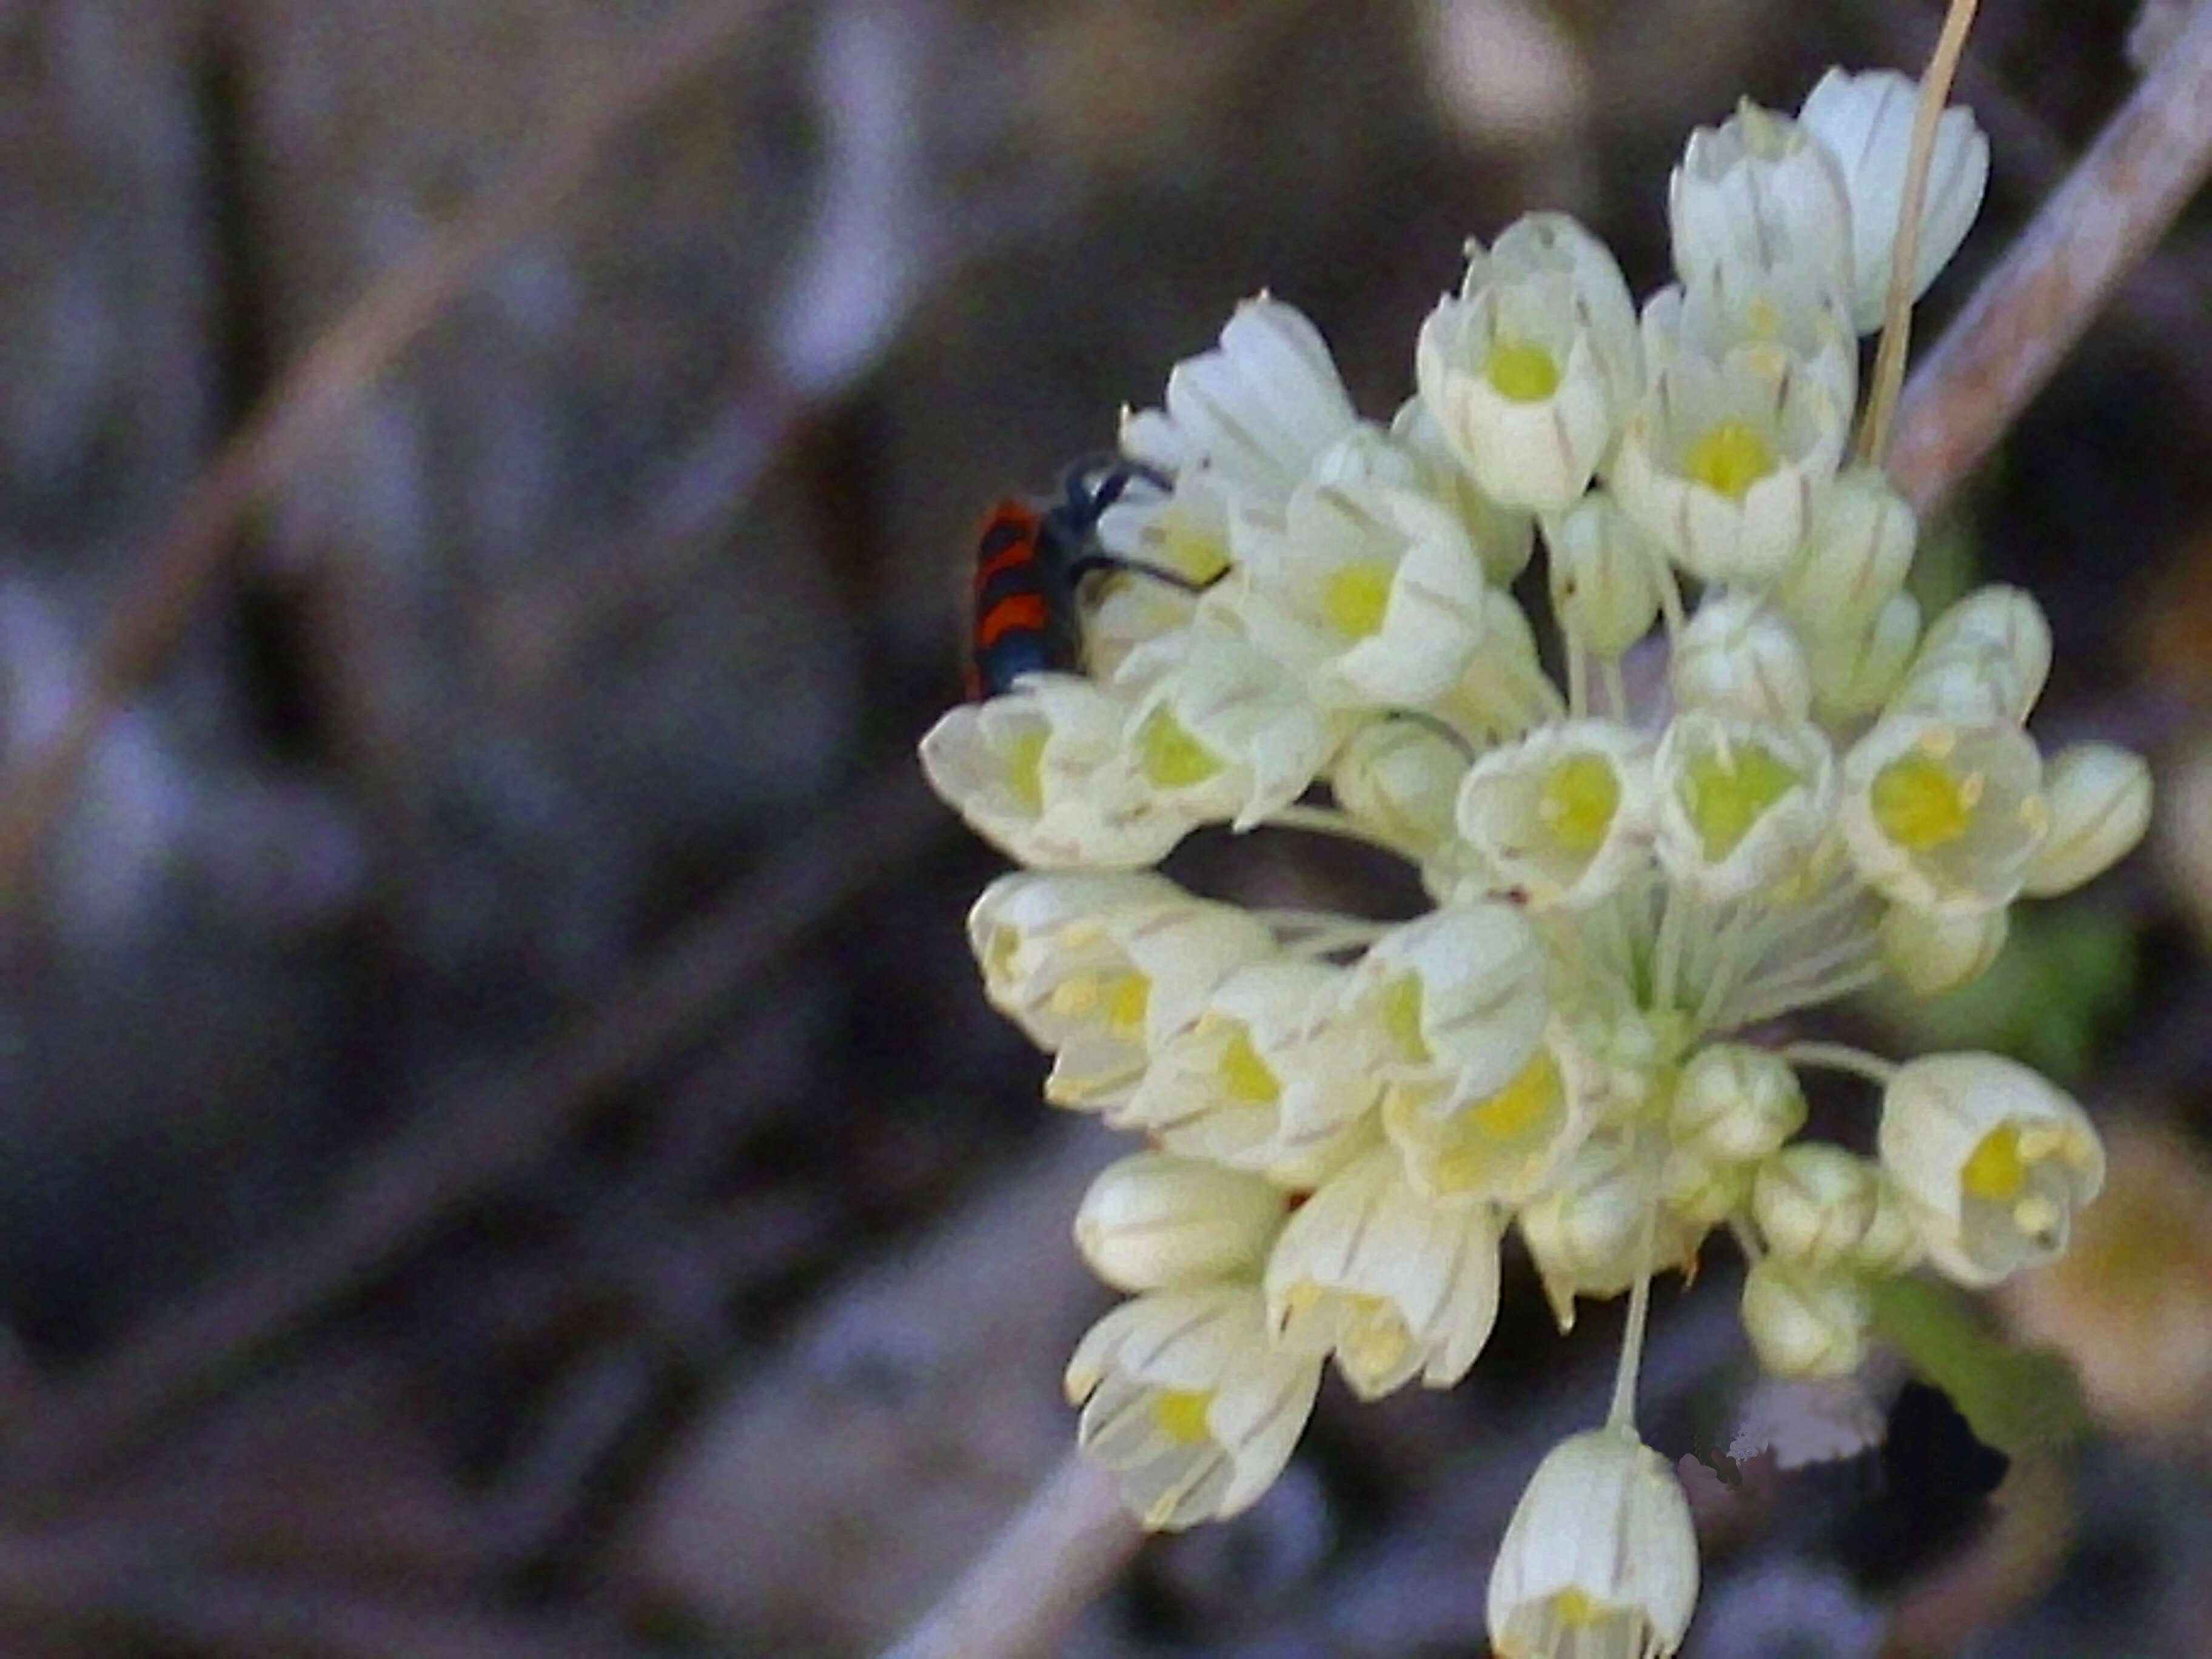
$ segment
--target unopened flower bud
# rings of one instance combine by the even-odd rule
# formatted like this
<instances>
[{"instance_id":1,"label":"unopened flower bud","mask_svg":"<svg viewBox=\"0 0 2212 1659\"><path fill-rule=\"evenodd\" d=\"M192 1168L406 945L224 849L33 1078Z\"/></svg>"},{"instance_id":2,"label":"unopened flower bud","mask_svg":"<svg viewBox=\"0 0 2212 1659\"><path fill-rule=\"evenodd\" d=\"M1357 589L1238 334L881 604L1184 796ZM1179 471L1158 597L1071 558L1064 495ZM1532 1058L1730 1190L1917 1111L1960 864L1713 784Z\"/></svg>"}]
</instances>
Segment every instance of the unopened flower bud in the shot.
<instances>
[{"instance_id":1,"label":"unopened flower bud","mask_svg":"<svg viewBox=\"0 0 2212 1659\"><path fill-rule=\"evenodd\" d=\"M1562 1331L1572 1328L1577 1297L1608 1297L1625 1291L1646 1273L1687 1259L1699 1236L1661 1207L1655 1170L1640 1161L1618 1137L1588 1139L1571 1158L1547 1190L1517 1212L1516 1223L1538 1269L1547 1301Z\"/></svg>"},{"instance_id":2,"label":"unopened flower bud","mask_svg":"<svg viewBox=\"0 0 2212 1659\"><path fill-rule=\"evenodd\" d=\"M1863 633L1901 587L1914 555L1918 526L1913 511L1876 467L1848 467L1836 477L1809 524L1804 551L1784 580L1777 599L1792 619L1813 634Z\"/></svg>"},{"instance_id":3,"label":"unopened flower bud","mask_svg":"<svg viewBox=\"0 0 2212 1659\"><path fill-rule=\"evenodd\" d=\"M1721 1042L1705 1045L1686 1061L1675 1085L1668 1124L1670 1139L1717 1161L1746 1162L1765 1158L1778 1150L1804 1125L1808 1106L1795 1070L1776 1054L1748 1044Z\"/></svg>"},{"instance_id":4,"label":"unopened flower bud","mask_svg":"<svg viewBox=\"0 0 2212 1659\"><path fill-rule=\"evenodd\" d=\"M1750 1267L1743 1287L1741 1312L1745 1331L1762 1365L1771 1374L1786 1377L1838 1376L1856 1368L1864 1358L1872 1312L1869 1297L1856 1276L1846 1271L1819 1268L1771 1255Z\"/></svg>"},{"instance_id":5,"label":"unopened flower bud","mask_svg":"<svg viewBox=\"0 0 2212 1659\"><path fill-rule=\"evenodd\" d=\"M1352 734L1330 765L1329 787L1338 805L1363 824L1404 848L1431 854L1455 837L1455 812L1461 783L1469 762L1465 747L1433 723L1405 716L1388 716L1370 720Z\"/></svg>"},{"instance_id":6,"label":"unopened flower bud","mask_svg":"<svg viewBox=\"0 0 2212 1659\"><path fill-rule=\"evenodd\" d=\"M2108 870L2139 842L2149 824L2153 792L2149 769L2141 757L2111 744L2087 742L2062 750L2045 763L2044 792L2051 815L2050 829L2029 865L2021 890L2030 896L2048 897L2070 891Z\"/></svg>"},{"instance_id":7,"label":"unopened flower bud","mask_svg":"<svg viewBox=\"0 0 2212 1659\"><path fill-rule=\"evenodd\" d=\"M1650 631L1660 608L1660 573L1667 554L1653 539L1634 524L1609 492L1592 489L1564 512L1544 520L1541 528L1548 553L1548 576L1553 611L1561 628L1584 648L1600 658L1618 658Z\"/></svg>"},{"instance_id":8,"label":"unopened flower bud","mask_svg":"<svg viewBox=\"0 0 2212 1659\"><path fill-rule=\"evenodd\" d=\"M1903 905L1892 905L1879 925L1882 962L1907 989L1924 996L1958 988L1978 979L1998 956L2008 933L2008 912L2002 908L1964 914L1923 910Z\"/></svg>"},{"instance_id":9,"label":"unopened flower bud","mask_svg":"<svg viewBox=\"0 0 2212 1659\"><path fill-rule=\"evenodd\" d=\"M1079 1208L1073 1229L1080 1254L1098 1278L1120 1291L1139 1291L1200 1284L1209 1280L1255 1277L1288 1212L1283 1191L1256 1177L1207 1161L1146 1152L1117 1160L1095 1176Z\"/></svg>"},{"instance_id":10,"label":"unopened flower bud","mask_svg":"<svg viewBox=\"0 0 2212 1659\"><path fill-rule=\"evenodd\" d=\"M1902 1273L1918 1263L1924 1253L1906 1200L1893 1178L1884 1170L1877 1176L1874 1212L1865 1233L1850 1254L1850 1264L1868 1274L1884 1277Z\"/></svg>"},{"instance_id":11,"label":"unopened flower bud","mask_svg":"<svg viewBox=\"0 0 2212 1659\"><path fill-rule=\"evenodd\" d=\"M1841 1261L1862 1242L1875 1216L1878 1170L1869 1162L1841 1148L1813 1141L1788 1146L1760 1165L1753 1189L1752 1214L1773 1252L1809 1267L1828 1267Z\"/></svg>"},{"instance_id":12,"label":"unopened flower bud","mask_svg":"<svg viewBox=\"0 0 2212 1659\"><path fill-rule=\"evenodd\" d=\"M1796 632L1775 609L1753 593L1733 590L1709 595L1675 638L1668 674L1677 708L1783 723L1803 721L1811 711L1811 687L1807 659Z\"/></svg>"},{"instance_id":13,"label":"unopened flower bud","mask_svg":"<svg viewBox=\"0 0 2212 1659\"><path fill-rule=\"evenodd\" d=\"M2019 724L2030 714L2046 681L2053 653L2049 623L2033 597L2018 587L1990 584L1960 599L1929 626L1915 659L1890 703L1889 713L1938 714L1962 723Z\"/></svg>"},{"instance_id":14,"label":"unopened flower bud","mask_svg":"<svg viewBox=\"0 0 2212 1659\"><path fill-rule=\"evenodd\" d=\"M1852 721L1880 708L1895 692L1919 647L1921 613L1918 602L1909 592L1893 594L1869 623L1858 629L1809 633L1807 642L1816 713L1830 722Z\"/></svg>"}]
</instances>

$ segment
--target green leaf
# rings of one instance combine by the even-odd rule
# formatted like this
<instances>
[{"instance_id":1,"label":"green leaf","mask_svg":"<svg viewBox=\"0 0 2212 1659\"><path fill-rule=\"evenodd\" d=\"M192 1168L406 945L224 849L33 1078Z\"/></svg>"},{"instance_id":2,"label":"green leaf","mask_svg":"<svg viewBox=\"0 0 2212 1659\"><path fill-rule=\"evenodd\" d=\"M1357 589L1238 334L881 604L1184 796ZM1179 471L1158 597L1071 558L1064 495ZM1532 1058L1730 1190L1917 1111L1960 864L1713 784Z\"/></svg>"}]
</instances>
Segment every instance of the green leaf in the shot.
<instances>
[{"instance_id":1,"label":"green leaf","mask_svg":"<svg viewBox=\"0 0 2212 1659\"><path fill-rule=\"evenodd\" d=\"M2060 1449L2085 1437L2092 1423L2072 1364L2055 1349L2012 1346L1990 1328L1978 1302L1968 1292L1930 1277L1908 1276L1878 1283L1874 1289L1875 1330L1925 1381L1943 1389L1983 1443L2016 1458L2034 1452Z\"/></svg>"}]
</instances>

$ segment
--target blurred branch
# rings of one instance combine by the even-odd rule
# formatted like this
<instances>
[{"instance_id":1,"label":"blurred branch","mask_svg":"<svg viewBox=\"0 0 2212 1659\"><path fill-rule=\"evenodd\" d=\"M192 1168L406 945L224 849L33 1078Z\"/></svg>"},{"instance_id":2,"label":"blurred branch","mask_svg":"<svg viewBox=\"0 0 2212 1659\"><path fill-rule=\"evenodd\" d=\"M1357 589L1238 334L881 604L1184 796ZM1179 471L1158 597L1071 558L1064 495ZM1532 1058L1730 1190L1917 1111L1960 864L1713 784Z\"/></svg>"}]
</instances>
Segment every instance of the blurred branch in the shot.
<instances>
[{"instance_id":1,"label":"blurred branch","mask_svg":"<svg viewBox=\"0 0 2212 1659\"><path fill-rule=\"evenodd\" d=\"M1135 1553L1144 1535L1121 1502L1115 1478L1071 1452L945 1597L908 1635L885 1654L884 1659L978 1659L983 1656L1045 1655L1060 1650L1068 1628L1085 1608L1115 1579Z\"/></svg>"},{"instance_id":2,"label":"blurred branch","mask_svg":"<svg viewBox=\"0 0 2212 1659\"><path fill-rule=\"evenodd\" d=\"M1938 504L1990 452L2087 329L2120 280L2162 235L2212 167L2212 0L2200 0L2166 53L1922 363L1908 387L1887 463L1898 489L1923 514Z\"/></svg>"},{"instance_id":3,"label":"blurred branch","mask_svg":"<svg viewBox=\"0 0 2212 1659\"><path fill-rule=\"evenodd\" d=\"M426 1107L290 1240L278 1243L125 1343L88 1376L23 1411L6 1443L8 1483L17 1499L52 1493L82 1479L231 1374L263 1346L372 1279L427 1239L442 1222L530 1166L586 1108L691 1036L718 1006L855 900L912 862L919 849L951 833L952 822L921 787L905 755L824 811L601 1008L590 1024L514 1084ZM839 826L825 841L819 823Z\"/></svg>"},{"instance_id":4,"label":"blurred branch","mask_svg":"<svg viewBox=\"0 0 2212 1659\"><path fill-rule=\"evenodd\" d=\"M783 0L698 0L621 60L577 76L576 84L603 88L598 97L578 104L544 140L530 148L512 177L486 191L480 210L429 243L377 283L292 366L181 504L165 538L100 646L84 692L53 741L0 784L0 918L21 914L33 868L68 803L92 745L110 717L161 664L208 588L235 554L242 526L253 507L356 412L411 343L471 291L511 248L576 191L619 133L744 42Z\"/></svg>"}]
</instances>

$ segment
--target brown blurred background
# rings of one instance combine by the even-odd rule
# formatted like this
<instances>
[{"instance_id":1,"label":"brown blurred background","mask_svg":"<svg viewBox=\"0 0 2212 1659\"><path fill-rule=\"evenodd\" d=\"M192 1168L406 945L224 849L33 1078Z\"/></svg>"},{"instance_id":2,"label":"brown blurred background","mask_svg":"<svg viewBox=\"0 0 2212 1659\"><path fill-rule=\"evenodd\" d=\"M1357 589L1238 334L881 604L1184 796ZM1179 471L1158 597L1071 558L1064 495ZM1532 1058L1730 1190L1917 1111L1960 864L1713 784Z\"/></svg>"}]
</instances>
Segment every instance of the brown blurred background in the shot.
<instances>
[{"instance_id":1,"label":"brown blurred background","mask_svg":"<svg viewBox=\"0 0 2212 1659\"><path fill-rule=\"evenodd\" d=\"M1459 244L1536 206L1576 211L1613 242L1639 291L1663 280L1665 173L1688 130L1748 96L1792 108L1826 63L1917 68L1938 21L1934 0L0 0L0 753L11 769L0 876L0 1653L34 1655L860 1655L895 1635L1062 1453L1058 1366L1102 1301L1066 1241L1075 1194L1108 1147L1036 1103L1041 1062L982 1006L960 923L995 864L919 786L911 744L957 690L966 539L992 498L1045 485L1263 285L1316 319L1370 414L1406 395L1419 318L1459 271ZM2088 1358L2089 1442L2007 1473L1942 1404L1908 1390L1882 1457L1700 1488L1708 1560L1697 1655L2197 1653L2212 1621L2212 1184L2197 1169L2212 1092L2212 241L2200 214L2143 270L1940 534L1936 580L2024 580L2053 615L2061 665L2038 730L2130 741L2160 765L2166 849L2034 920L1979 1003L1844 1017L1876 1047L1954 1041L2025 1053L2084 1095L2115 1139L2114 1182L2074 1265L2007 1302L2014 1328ZM1237 1522L1154 1546L1069 1641L1075 1655L1438 1655L1479 1651L1488 1554L1528 1468L1602 1397L1613 1310L1558 1339L1525 1282L1468 1386L1358 1411L1334 1389L1283 1486ZM2129 4L1989 0L1962 85L1996 150L1984 222L1929 303L1932 332L2128 91ZM1669 1455L1725 1449L1747 1380L1724 1260L1660 1301L1647 1408ZM1342 885L1358 873L1262 844L1192 850L1192 878ZM58 811L29 799L27 764L88 708L104 714Z\"/></svg>"}]
</instances>

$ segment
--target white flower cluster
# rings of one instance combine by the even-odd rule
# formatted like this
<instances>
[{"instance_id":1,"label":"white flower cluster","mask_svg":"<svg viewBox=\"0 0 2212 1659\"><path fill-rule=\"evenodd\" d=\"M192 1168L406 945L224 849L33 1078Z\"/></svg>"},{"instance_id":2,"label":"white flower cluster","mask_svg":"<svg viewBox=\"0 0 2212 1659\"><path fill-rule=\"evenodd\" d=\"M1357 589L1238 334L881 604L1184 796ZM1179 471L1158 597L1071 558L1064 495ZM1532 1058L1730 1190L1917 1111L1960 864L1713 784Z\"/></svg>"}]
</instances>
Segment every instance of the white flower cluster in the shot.
<instances>
[{"instance_id":1,"label":"white flower cluster","mask_svg":"<svg viewBox=\"0 0 2212 1659\"><path fill-rule=\"evenodd\" d=\"M1517 1227L1563 1328L1579 1298L1637 1295L1625 1396L1650 1279L1725 1224L1750 1256L1742 1320L1763 1364L1786 1376L1837 1376L1865 1352L1871 1279L1920 1263L1978 1286L2055 1255L2103 1176L2100 1144L2081 1109L2030 1070L1990 1054L1942 1054L1895 1066L1825 1044L1763 1045L1762 1027L1893 973L1923 990L1963 984L1991 961L2014 899L2071 889L2126 853L2148 821L2148 775L2135 756L2091 743L2045 756L2023 726L2050 666L2046 623L2026 592L1984 587L1926 623L1905 588L1916 515L1875 468L1844 465L1863 335L1883 314L1917 86L1899 75L1826 76L1794 118L1753 106L1692 137L1669 196L1677 281L1637 307L1610 252L1570 218L1532 215L1483 247L1419 331L1414 396L1386 427L1356 416L1321 337L1290 306L1256 298L1120 434L1141 477L1098 524L1103 552L1193 583L1115 577L1085 614L1086 674L1041 676L944 717L921 745L931 782L975 828L1028 867L991 885L969 924L988 997L1053 1056L1048 1097L1149 1139L1097 1179L1076 1223L1085 1258L1129 1299L1089 1333L1066 1374L1086 1451L1117 1472L1147 1526L1176 1528L1249 1504L1285 1464L1329 1361L1362 1398L1463 1376L1494 1323L1503 1231ZM1673 1653L1690 1618L1698 1569L1682 1492L1616 1407L1614 1421L1555 1450L1515 1517L1491 1591L1499 1651ZM1434 908L1412 921L1251 911L1193 895L1146 867L1204 823L1330 830L1392 850L1417 866ZM1942 122L1910 286L1923 289L1960 243L1980 201L1987 145L1955 108ZM1798 1065L1866 1070L1883 1084L1877 1158L1794 1139L1806 1117ZM1510 585L1541 541L1559 651L1556 680Z\"/></svg>"}]
</instances>

